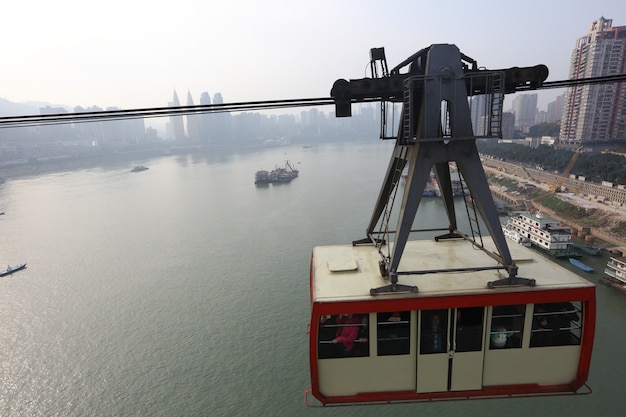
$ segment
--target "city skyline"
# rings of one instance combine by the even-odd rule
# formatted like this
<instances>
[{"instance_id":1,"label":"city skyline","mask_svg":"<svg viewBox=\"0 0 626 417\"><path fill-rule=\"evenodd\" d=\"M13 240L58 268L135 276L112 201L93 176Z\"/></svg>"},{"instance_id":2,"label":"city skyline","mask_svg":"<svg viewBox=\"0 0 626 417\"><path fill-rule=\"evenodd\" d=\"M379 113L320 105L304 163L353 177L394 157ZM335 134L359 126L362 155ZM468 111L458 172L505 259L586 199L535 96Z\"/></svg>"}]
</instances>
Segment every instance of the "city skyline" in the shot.
<instances>
[{"instance_id":1,"label":"city skyline","mask_svg":"<svg viewBox=\"0 0 626 417\"><path fill-rule=\"evenodd\" d=\"M302 98L327 97L334 80L341 78L362 78L366 73L370 47L385 47L389 65L394 66L420 49L436 43L455 43L464 54L477 60L479 66L494 69L545 64L550 70L549 80L566 79L573 40L585 30L589 22L602 16L618 17L623 9L621 1L571 2L566 6L532 0L512 13L494 1L476 1L470 8L451 1L430 4L402 1L390 5L372 1L314 2L269 1L265 2L235 1L222 4L199 3L189 0L156 6L144 1L122 2L118 0L96 5L70 0L62 0L52 3L36 0L27 3L13 2L4 6L0 22L0 36L13 40L3 47L6 58L0 70L0 97L13 102L42 101L76 107L100 106L128 109L165 106L173 89L193 92L195 102L202 91L220 91L231 102ZM559 94L547 92L539 97L539 107L543 108Z\"/></svg>"}]
</instances>

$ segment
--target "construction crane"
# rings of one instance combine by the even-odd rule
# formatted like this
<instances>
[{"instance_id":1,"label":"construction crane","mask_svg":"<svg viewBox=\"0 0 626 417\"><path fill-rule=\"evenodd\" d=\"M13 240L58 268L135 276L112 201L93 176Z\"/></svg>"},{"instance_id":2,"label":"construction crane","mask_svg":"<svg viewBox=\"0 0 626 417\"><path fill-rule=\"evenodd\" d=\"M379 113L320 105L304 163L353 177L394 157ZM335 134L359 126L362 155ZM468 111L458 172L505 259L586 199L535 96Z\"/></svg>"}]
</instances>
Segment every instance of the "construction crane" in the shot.
<instances>
[{"instance_id":1,"label":"construction crane","mask_svg":"<svg viewBox=\"0 0 626 417\"><path fill-rule=\"evenodd\" d=\"M558 178L556 182L549 187L551 191L557 192L561 191L562 186L565 180L568 176L579 155L583 148L582 144L576 150L570 161L565 169L562 174Z\"/></svg>"}]
</instances>

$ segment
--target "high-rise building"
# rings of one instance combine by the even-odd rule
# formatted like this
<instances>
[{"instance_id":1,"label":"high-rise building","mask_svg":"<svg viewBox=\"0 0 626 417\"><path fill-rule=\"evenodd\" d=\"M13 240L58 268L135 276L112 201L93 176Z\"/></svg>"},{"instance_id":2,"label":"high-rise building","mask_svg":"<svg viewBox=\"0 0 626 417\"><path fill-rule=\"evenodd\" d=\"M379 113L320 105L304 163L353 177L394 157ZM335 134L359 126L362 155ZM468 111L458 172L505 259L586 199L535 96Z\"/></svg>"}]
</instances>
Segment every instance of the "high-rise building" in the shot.
<instances>
[{"instance_id":1,"label":"high-rise building","mask_svg":"<svg viewBox=\"0 0 626 417\"><path fill-rule=\"evenodd\" d=\"M196 114L190 114L186 116L187 124L187 135L189 140L193 143L200 143L200 116ZM188 89L187 100L186 106L194 106L194 102L191 94Z\"/></svg>"},{"instance_id":2,"label":"high-rise building","mask_svg":"<svg viewBox=\"0 0 626 417\"><path fill-rule=\"evenodd\" d=\"M229 125L230 115L225 112L218 112L212 116L212 127L211 131L212 143L216 143L223 144L231 143L231 135L229 129ZM224 101L221 92L216 92L213 97L213 105L220 105L224 103Z\"/></svg>"},{"instance_id":3,"label":"high-rise building","mask_svg":"<svg viewBox=\"0 0 626 417\"><path fill-rule=\"evenodd\" d=\"M170 123L172 127L173 138L180 141L185 139L185 134L183 118L182 116L172 115L174 116L170 116ZM173 97L173 101L169 103L169 107L180 107L180 102L177 95L176 91L174 89Z\"/></svg>"},{"instance_id":4,"label":"high-rise building","mask_svg":"<svg viewBox=\"0 0 626 417\"><path fill-rule=\"evenodd\" d=\"M515 117L515 127L524 133L528 133L530 127L536 124L538 94L534 93L532 94L525 94L519 95L513 99L512 106Z\"/></svg>"},{"instance_id":5,"label":"high-rise building","mask_svg":"<svg viewBox=\"0 0 626 417\"><path fill-rule=\"evenodd\" d=\"M562 118L563 113L564 101L564 93L556 97L555 101L548 103L547 107L546 116L546 122L551 123L560 123Z\"/></svg>"},{"instance_id":6,"label":"high-rise building","mask_svg":"<svg viewBox=\"0 0 626 417\"><path fill-rule=\"evenodd\" d=\"M211 143L211 114L207 113L203 113L200 117L200 144L207 144ZM200 104L206 106L211 106L211 95L207 92L203 92L200 97Z\"/></svg>"},{"instance_id":7,"label":"high-rise building","mask_svg":"<svg viewBox=\"0 0 626 417\"><path fill-rule=\"evenodd\" d=\"M503 112L502 117L502 139L512 139L514 134L514 129L515 117L513 113L509 112Z\"/></svg>"},{"instance_id":8,"label":"high-rise building","mask_svg":"<svg viewBox=\"0 0 626 417\"><path fill-rule=\"evenodd\" d=\"M471 97L470 104L470 111L473 130L475 135L479 136L483 136L486 134L487 128L484 124L485 118L491 112L489 96L487 95L476 95Z\"/></svg>"},{"instance_id":9,"label":"high-rise building","mask_svg":"<svg viewBox=\"0 0 626 417\"><path fill-rule=\"evenodd\" d=\"M626 83L606 83L602 84L589 84L570 87L566 90L564 108L560 132L560 143L567 145L577 145L588 141L626 140ZM571 57L569 79L576 79L614 75L626 72L626 26L612 27L612 19L601 18L592 22L588 33L578 38Z\"/></svg>"}]
</instances>

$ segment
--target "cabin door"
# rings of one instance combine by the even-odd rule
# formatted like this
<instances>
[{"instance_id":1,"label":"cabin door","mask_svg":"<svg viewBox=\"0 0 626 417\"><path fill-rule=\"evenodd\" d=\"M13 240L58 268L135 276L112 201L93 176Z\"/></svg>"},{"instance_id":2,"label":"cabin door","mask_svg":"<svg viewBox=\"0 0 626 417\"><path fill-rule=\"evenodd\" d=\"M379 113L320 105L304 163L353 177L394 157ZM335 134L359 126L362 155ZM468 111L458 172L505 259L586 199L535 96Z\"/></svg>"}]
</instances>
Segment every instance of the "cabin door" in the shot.
<instances>
[{"instance_id":1,"label":"cabin door","mask_svg":"<svg viewBox=\"0 0 626 417\"><path fill-rule=\"evenodd\" d=\"M482 373L484 353L484 324L485 318L484 307L432 310L420 311L418 352L417 363L417 393L473 390L482 389Z\"/></svg>"}]
</instances>

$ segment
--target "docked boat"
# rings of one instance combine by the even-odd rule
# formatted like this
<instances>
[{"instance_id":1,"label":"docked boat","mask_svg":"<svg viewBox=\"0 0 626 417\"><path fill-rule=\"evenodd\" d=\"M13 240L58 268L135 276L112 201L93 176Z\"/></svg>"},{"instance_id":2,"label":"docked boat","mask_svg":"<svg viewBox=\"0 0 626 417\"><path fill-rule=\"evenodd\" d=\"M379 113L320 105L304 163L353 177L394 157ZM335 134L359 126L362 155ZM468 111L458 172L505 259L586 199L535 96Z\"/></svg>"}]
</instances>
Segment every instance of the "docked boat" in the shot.
<instances>
[{"instance_id":1,"label":"docked boat","mask_svg":"<svg viewBox=\"0 0 626 417\"><path fill-rule=\"evenodd\" d=\"M604 270L605 277L599 279L600 282L606 285L616 289L626 294L626 257L620 256L611 256Z\"/></svg>"},{"instance_id":2,"label":"docked boat","mask_svg":"<svg viewBox=\"0 0 626 417\"><path fill-rule=\"evenodd\" d=\"M572 240L572 233L569 227L560 225L559 221L543 215L539 212L535 213L531 213L527 211L515 211L510 218L510 223L514 231L518 232L521 237L528 239L531 245L547 252L551 255L560 258L578 258L583 255L574 247Z\"/></svg>"},{"instance_id":3,"label":"docked boat","mask_svg":"<svg viewBox=\"0 0 626 417\"><path fill-rule=\"evenodd\" d=\"M422 194L423 197L433 197L437 196L436 188L429 183L427 183L425 188Z\"/></svg>"},{"instance_id":4,"label":"docked boat","mask_svg":"<svg viewBox=\"0 0 626 417\"><path fill-rule=\"evenodd\" d=\"M148 167L142 166L136 166L130 171L133 172L141 172L149 169Z\"/></svg>"},{"instance_id":5,"label":"docked boat","mask_svg":"<svg viewBox=\"0 0 626 417\"><path fill-rule=\"evenodd\" d=\"M594 272L594 268L591 267L583 263L577 259L575 258L569 258L569 262L574 266L586 272Z\"/></svg>"},{"instance_id":6,"label":"docked boat","mask_svg":"<svg viewBox=\"0 0 626 417\"><path fill-rule=\"evenodd\" d=\"M25 268L26 268L27 263L23 263L16 266L12 267L8 265L6 270L0 271L0 277L6 276L12 274Z\"/></svg>"},{"instance_id":7,"label":"docked boat","mask_svg":"<svg viewBox=\"0 0 626 417\"><path fill-rule=\"evenodd\" d=\"M457 171L453 171L451 174L451 179L452 193L453 197L464 197L470 194L469 193L467 186L462 178L458 176ZM430 185L434 189L437 196L441 196L442 194L441 189L435 176L431 175L429 179Z\"/></svg>"},{"instance_id":8,"label":"docked boat","mask_svg":"<svg viewBox=\"0 0 626 417\"><path fill-rule=\"evenodd\" d=\"M439 196L438 186L436 184L436 180L434 180L434 174L431 172L430 180L427 182L422 194L422 197L434 197ZM408 176L408 164L403 170L401 174L401 178L404 184Z\"/></svg>"},{"instance_id":9,"label":"docked boat","mask_svg":"<svg viewBox=\"0 0 626 417\"><path fill-rule=\"evenodd\" d=\"M511 222L509 222L502 226L505 237L523 246L528 247L532 246L529 239L523 236L516 230Z\"/></svg>"},{"instance_id":10,"label":"docked boat","mask_svg":"<svg viewBox=\"0 0 626 417\"><path fill-rule=\"evenodd\" d=\"M299 171L294 168L290 162L291 161L286 161L284 167L276 167L273 171L262 170L255 172L255 184L259 184L280 183L289 182L294 179L299 175Z\"/></svg>"},{"instance_id":11,"label":"docked boat","mask_svg":"<svg viewBox=\"0 0 626 417\"><path fill-rule=\"evenodd\" d=\"M591 256L600 256L602 252L602 249L595 245L591 244L578 244L574 243L574 247L578 250L582 252L583 254Z\"/></svg>"}]
</instances>

